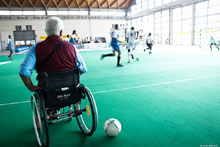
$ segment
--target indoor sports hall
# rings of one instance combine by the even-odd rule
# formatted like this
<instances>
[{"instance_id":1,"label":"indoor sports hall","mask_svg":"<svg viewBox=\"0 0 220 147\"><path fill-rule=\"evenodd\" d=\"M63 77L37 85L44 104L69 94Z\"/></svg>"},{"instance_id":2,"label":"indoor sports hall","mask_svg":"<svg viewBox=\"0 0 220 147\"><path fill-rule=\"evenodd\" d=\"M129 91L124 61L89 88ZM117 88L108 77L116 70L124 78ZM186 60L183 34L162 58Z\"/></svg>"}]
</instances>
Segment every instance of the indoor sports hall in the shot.
<instances>
[{"instance_id":1,"label":"indoor sports hall","mask_svg":"<svg viewBox=\"0 0 220 147\"><path fill-rule=\"evenodd\" d=\"M33 147L37 146L58 147L187 147L220 147L220 38L220 0L215 0L0 0L0 140L0 147Z\"/></svg>"}]
</instances>

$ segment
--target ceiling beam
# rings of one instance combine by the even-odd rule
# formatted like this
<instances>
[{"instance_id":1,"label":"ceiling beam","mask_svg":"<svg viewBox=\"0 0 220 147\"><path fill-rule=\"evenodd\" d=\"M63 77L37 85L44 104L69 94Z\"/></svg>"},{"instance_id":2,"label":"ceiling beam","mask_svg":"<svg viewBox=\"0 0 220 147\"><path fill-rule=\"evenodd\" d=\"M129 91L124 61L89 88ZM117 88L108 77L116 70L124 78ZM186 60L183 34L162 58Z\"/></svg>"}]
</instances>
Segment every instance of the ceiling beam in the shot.
<instances>
[{"instance_id":1,"label":"ceiling beam","mask_svg":"<svg viewBox=\"0 0 220 147\"><path fill-rule=\"evenodd\" d=\"M28 1L32 6L33 8L34 6L34 5L31 0L28 0Z\"/></svg>"},{"instance_id":2,"label":"ceiling beam","mask_svg":"<svg viewBox=\"0 0 220 147\"><path fill-rule=\"evenodd\" d=\"M91 2L90 6L91 6L92 8L93 4L96 4L94 3L98 1L96 0L95 0Z\"/></svg>"},{"instance_id":3,"label":"ceiling beam","mask_svg":"<svg viewBox=\"0 0 220 147\"><path fill-rule=\"evenodd\" d=\"M119 6L120 8L128 1L126 0L122 2Z\"/></svg>"},{"instance_id":4,"label":"ceiling beam","mask_svg":"<svg viewBox=\"0 0 220 147\"><path fill-rule=\"evenodd\" d=\"M23 0L23 3L21 4L22 6L23 7L26 1L27 0Z\"/></svg>"},{"instance_id":5,"label":"ceiling beam","mask_svg":"<svg viewBox=\"0 0 220 147\"><path fill-rule=\"evenodd\" d=\"M101 8L104 4L104 3L108 2L104 0L100 5Z\"/></svg>"},{"instance_id":6,"label":"ceiling beam","mask_svg":"<svg viewBox=\"0 0 220 147\"><path fill-rule=\"evenodd\" d=\"M85 1L86 0L83 0L79 5L80 8L82 5Z\"/></svg>"},{"instance_id":7,"label":"ceiling beam","mask_svg":"<svg viewBox=\"0 0 220 147\"><path fill-rule=\"evenodd\" d=\"M8 7L9 7L9 5L6 1L5 3L5 0L2 0L3 3Z\"/></svg>"},{"instance_id":8,"label":"ceiling beam","mask_svg":"<svg viewBox=\"0 0 220 147\"><path fill-rule=\"evenodd\" d=\"M66 0L64 0L67 7L69 8L69 6Z\"/></svg>"},{"instance_id":9,"label":"ceiling beam","mask_svg":"<svg viewBox=\"0 0 220 147\"><path fill-rule=\"evenodd\" d=\"M88 4L89 8L91 7L89 2L90 1L86 0L87 4Z\"/></svg>"},{"instance_id":10,"label":"ceiling beam","mask_svg":"<svg viewBox=\"0 0 220 147\"><path fill-rule=\"evenodd\" d=\"M34 7L36 7L36 5L38 1L39 0L35 0Z\"/></svg>"},{"instance_id":11,"label":"ceiling beam","mask_svg":"<svg viewBox=\"0 0 220 147\"><path fill-rule=\"evenodd\" d=\"M110 4L110 8L111 7L118 1L116 0L114 1Z\"/></svg>"},{"instance_id":12,"label":"ceiling beam","mask_svg":"<svg viewBox=\"0 0 220 147\"><path fill-rule=\"evenodd\" d=\"M47 11L47 7L43 0L40 0L41 2L44 6Z\"/></svg>"},{"instance_id":13,"label":"ceiling beam","mask_svg":"<svg viewBox=\"0 0 220 147\"><path fill-rule=\"evenodd\" d=\"M110 5L108 0L107 0L108 8L110 8Z\"/></svg>"},{"instance_id":14,"label":"ceiling beam","mask_svg":"<svg viewBox=\"0 0 220 147\"><path fill-rule=\"evenodd\" d=\"M48 6L51 1L52 0L48 0L47 5L46 3L47 8Z\"/></svg>"},{"instance_id":15,"label":"ceiling beam","mask_svg":"<svg viewBox=\"0 0 220 147\"><path fill-rule=\"evenodd\" d=\"M22 6L18 0L16 0L16 2L22 9Z\"/></svg>"},{"instance_id":16,"label":"ceiling beam","mask_svg":"<svg viewBox=\"0 0 220 147\"><path fill-rule=\"evenodd\" d=\"M57 4L58 6L59 7L62 2L62 0L59 0L61 1Z\"/></svg>"},{"instance_id":17,"label":"ceiling beam","mask_svg":"<svg viewBox=\"0 0 220 147\"><path fill-rule=\"evenodd\" d=\"M76 4L77 4L78 8L80 8L78 0L75 0Z\"/></svg>"},{"instance_id":18,"label":"ceiling beam","mask_svg":"<svg viewBox=\"0 0 220 147\"><path fill-rule=\"evenodd\" d=\"M97 0L98 6L100 9L100 4L99 0Z\"/></svg>"},{"instance_id":19,"label":"ceiling beam","mask_svg":"<svg viewBox=\"0 0 220 147\"><path fill-rule=\"evenodd\" d=\"M55 0L53 0L54 5L55 3L56 8L58 8L58 6Z\"/></svg>"},{"instance_id":20,"label":"ceiling beam","mask_svg":"<svg viewBox=\"0 0 220 147\"><path fill-rule=\"evenodd\" d=\"M9 8L10 7L13 0L10 0L9 4Z\"/></svg>"}]
</instances>

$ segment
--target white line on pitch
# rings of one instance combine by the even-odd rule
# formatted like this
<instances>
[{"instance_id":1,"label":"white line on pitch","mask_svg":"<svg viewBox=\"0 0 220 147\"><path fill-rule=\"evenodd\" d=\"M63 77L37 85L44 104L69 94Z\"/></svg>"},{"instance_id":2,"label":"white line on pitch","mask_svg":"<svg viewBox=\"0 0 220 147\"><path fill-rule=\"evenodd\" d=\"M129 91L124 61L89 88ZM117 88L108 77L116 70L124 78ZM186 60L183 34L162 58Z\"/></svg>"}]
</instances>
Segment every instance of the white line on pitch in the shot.
<instances>
[{"instance_id":1,"label":"white line on pitch","mask_svg":"<svg viewBox=\"0 0 220 147\"><path fill-rule=\"evenodd\" d=\"M120 91L134 89L146 87L150 87L162 85L166 85L174 83L184 82L203 79L214 77L220 76L220 74L215 74L217 75L204 76L196 78L186 79L182 80L178 80L165 82L157 83L146 85L144 85L132 87L117 89L102 91L97 92L93 92L93 94L96 94L110 92Z\"/></svg>"},{"instance_id":2,"label":"white line on pitch","mask_svg":"<svg viewBox=\"0 0 220 147\"><path fill-rule=\"evenodd\" d=\"M11 63L10 61L8 62L0 62L0 65Z\"/></svg>"},{"instance_id":3,"label":"white line on pitch","mask_svg":"<svg viewBox=\"0 0 220 147\"><path fill-rule=\"evenodd\" d=\"M220 74L215 74L217 75L203 76L196 78L185 79L181 80L169 81L165 82L157 83L146 85L144 85L132 87L117 89L103 91L93 92L94 96L95 94L104 93L110 92L121 91L125 90L136 89L146 87L151 87L155 86L166 85L176 83L191 81L197 80L210 78L215 77L216 77L220 76ZM31 101L24 101L20 102L16 102L10 103L0 104L0 106L4 106L18 104L24 103L28 103Z\"/></svg>"},{"instance_id":4,"label":"white line on pitch","mask_svg":"<svg viewBox=\"0 0 220 147\"><path fill-rule=\"evenodd\" d=\"M10 103L0 104L0 106L11 105L24 103L29 103L31 101L23 101L21 102L16 102Z\"/></svg>"}]
</instances>

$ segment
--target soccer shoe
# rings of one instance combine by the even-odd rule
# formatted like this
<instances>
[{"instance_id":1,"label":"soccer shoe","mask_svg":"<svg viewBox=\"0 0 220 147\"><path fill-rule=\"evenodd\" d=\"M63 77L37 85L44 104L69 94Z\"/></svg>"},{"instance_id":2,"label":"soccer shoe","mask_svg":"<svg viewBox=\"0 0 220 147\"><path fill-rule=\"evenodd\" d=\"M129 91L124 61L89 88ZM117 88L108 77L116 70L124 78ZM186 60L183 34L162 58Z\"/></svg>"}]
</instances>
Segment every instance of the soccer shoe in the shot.
<instances>
[{"instance_id":1,"label":"soccer shoe","mask_svg":"<svg viewBox=\"0 0 220 147\"><path fill-rule=\"evenodd\" d=\"M10 57L8 57L9 60L14 60Z\"/></svg>"},{"instance_id":2,"label":"soccer shoe","mask_svg":"<svg viewBox=\"0 0 220 147\"><path fill-rule=\"evenodd\" d=\"M139 59L140 58L136 57L136 61L139 61Z\"/></svg>"},{"instance_id":3,"label":"soccer shoe","mask_svg":"<svg viewBox=\"0 0 220 147\"><path fill-rule=\"evenodd\" d=\"M152 52L149 52L149 54L152 54Z\"/></svg>"},{"instance_id":4,"label":"soccer shoe","mask_svg":"<svg viewBox=\"0 0 220 147\"><path fill-rule=\"evenodd\" d=\"M123 67L123 65L122 64L118 64L117 67Z\"/></svg>"}]
</instances>

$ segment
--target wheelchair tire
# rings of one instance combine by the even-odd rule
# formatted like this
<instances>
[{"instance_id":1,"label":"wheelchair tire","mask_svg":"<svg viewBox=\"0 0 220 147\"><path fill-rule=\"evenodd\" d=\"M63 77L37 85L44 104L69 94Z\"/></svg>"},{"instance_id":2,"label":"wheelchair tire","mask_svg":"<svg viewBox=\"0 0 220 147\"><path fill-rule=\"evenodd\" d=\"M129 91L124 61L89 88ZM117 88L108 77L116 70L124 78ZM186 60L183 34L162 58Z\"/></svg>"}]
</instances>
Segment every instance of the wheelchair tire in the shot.
<instances>
[{"instance_id":1,"label":"wheelchair tire","mask_svg":"<svg viewBox=\"0 0 220 147\"><path fill-rule=\"evenodd\" d=\"M91 136L95 131L97 127L98 119L98 114L96 105L95 100L92 94L88 88L86 86L85 88L85 98L82 98L81 101L80 106L80 110L82 110L82 114L76 116L76 119L82 133L86 136ZM75 107L75 111L77 111L76 109Z\"/></svg>"},{"instance_id":2,"label":"wheelchair tire","mask_svg":"<svg viewBox=\"0 0 220 147\"><path fill-rule=\"evenodd\" d=\"M46 116L46 112L44 102L42 99L43 99L40 93L38 93L31 96L31 100L32 114L34 127L37 140L37 141L40 147L41 146L48 147L49 145L49 139L48 124Z\"/></svg>"}]
</instances>

